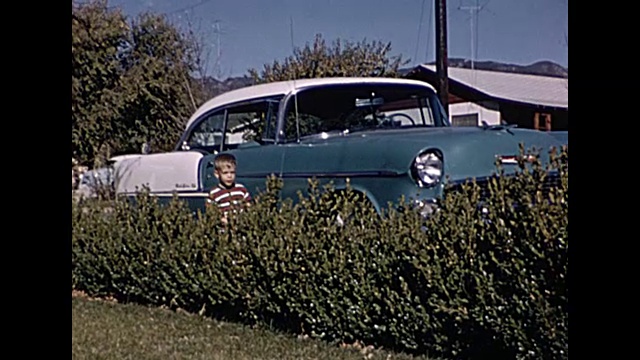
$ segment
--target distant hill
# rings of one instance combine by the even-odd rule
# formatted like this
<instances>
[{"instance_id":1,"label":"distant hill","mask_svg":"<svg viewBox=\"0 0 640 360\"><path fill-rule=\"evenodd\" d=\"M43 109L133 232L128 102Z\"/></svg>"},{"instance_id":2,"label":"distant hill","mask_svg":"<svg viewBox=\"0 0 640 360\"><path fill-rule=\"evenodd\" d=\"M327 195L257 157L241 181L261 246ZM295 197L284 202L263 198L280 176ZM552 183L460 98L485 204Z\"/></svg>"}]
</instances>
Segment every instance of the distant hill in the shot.
<instances>
[{"instance_id":1,"label":"distant hill","mask_svg":"<svg viewBox=\"0 0 640 360\"><path fill-rule=\"evenodd\" d=\"M204 85L206 90L211 97L216 96L222 93L232 90L252 85L254 84L253 79L247 76L243 76L241 77L230 77L224 80L219 80L212 77L207 77L203 79Z\"/></svg>"},{"instance_id":2,"label":"distant hill","mask_svg":"<svg viewBox=\"0 0 640 360\"><path fill-rule=\"evenodd\" d=\"M520 65L496 62L492 61L475 61L473 65L475 69L481 70L506 72L546 76L568 78L568 68L565 68L558 64L550 61L539 61L529 65ZM465 68L471 68L471 61L467 59L457 58L448 58L448 67ZM436 62L432 62L428 65L434 65Z\"/></svg>"},{"instance_id":3,"label":"distant hill","mask_svg":"<svg viewBox=\"0 0 640 360\"><path fill-rule=\"evenodd\" d=\"M474 61L474 68L482 70L508 72L526 74L567 78L568 78L568 68L565 68L558 64L550 61L541 61L528 65L520 65L496 62L492 61ZM230 77L224 80L220 80L210 77L204 78L204 83L207 90L212 97L225 92L254 84L253 79L247 76L240 77ZM449 58L448 63L448 67L467 68L471 68L471 63L469 59L455 58ZM403 74L414 68L401 69L399 73ZM435 65L433 62L428 65Z\"/></svg>"}]
</instances>

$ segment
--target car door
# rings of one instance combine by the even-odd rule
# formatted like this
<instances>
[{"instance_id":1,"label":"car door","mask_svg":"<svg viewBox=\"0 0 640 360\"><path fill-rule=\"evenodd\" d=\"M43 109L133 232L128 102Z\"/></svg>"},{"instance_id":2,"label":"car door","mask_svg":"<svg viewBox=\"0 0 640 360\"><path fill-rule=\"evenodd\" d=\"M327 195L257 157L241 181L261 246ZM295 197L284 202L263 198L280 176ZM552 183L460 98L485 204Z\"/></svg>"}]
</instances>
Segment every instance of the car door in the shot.
<instances>
[{"instance_id":1,"label":"car door","mask_svg":"<svg viewBox=\"0 0 640 360\"><path fill-rule=\"evenodd\" d=\"M297 191L302 190L305 195L308 188L308 179L316 179L321 187L332 182L335 187L344 187L346 178L350 175L346 172L344 147L344 143L331 139L300 143L294 142L281 145L284 150L284 160L282 173L283 187L281 196L284 198L290 197L297 200Z\"/></svg>"},{"instance_id":2,"label":"car door","mask_svg":"<svg viewBox=\"0 0 640 360\"><path fill-rule=\"evenodd\" d=\"M281 146L284 150L283 157L284 157L282 174L283 186L281 193L282 198L289 198L298 199L297 191L302 190L304 195L309 186L308 179L316 179L320 186L333 182L335 187L342 187L346 181L344 143L339 139L341 134L333 132L325 133L318 125L319 117L309 112L294 112L291 103L283 125L284 142Z\"/></svg>"},{"instance_id":3,"label":"car door","mask_svg":"<svg viewBox=\"0 0 640 360\"><path fill-rule=\"evenodd\" d=\"M236 176L236 182L244 185L254 196L265 189L268 176L273 175L280 176L282 169L283 155L284 149L275 143L275 133L277 116L281 98L280 96L248 101L225 108L225 132L224 141L221 145L222 152L232 153L236 158L237 163ZM203 184L209 189L217 184L217 180L213 175L214 167L213 160L216 156L211 156L205 166Z\"/></svg>"}]
</instances>

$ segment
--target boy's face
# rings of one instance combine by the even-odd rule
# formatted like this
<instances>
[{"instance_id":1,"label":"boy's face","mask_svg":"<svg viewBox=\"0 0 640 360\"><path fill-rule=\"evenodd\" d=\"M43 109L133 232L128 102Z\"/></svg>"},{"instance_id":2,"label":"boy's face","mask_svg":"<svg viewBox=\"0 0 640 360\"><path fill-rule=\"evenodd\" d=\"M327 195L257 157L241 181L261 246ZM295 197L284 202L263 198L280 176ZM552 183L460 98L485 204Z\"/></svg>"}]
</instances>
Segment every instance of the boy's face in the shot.
<instances>
[{"instance_id":1,"label":"boy's face","mask_svg":"<svg viewBox=\"0 0 640 360\"><path fill-rule=\"evenodd\" d=\"M230 164L223 164L220 170L216 169L214 172L215 177L224 185L228 187L234 184L236 175L236 170L234 166Z\"/></svg>"}]
</instances>

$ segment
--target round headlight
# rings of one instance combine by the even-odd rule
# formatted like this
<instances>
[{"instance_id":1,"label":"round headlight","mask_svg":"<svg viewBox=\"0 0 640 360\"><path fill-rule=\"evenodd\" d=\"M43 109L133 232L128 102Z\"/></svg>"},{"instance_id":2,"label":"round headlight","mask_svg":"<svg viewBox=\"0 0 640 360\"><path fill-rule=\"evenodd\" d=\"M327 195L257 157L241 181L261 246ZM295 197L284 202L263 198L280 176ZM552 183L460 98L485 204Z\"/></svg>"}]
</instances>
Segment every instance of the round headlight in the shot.
<instances>
[{"instance_id":1,"label":"round headlight","mask_svg":"<svg viewBox=\"0 0 640 360\"><path fill-rule=\"evenodd\" d=\"M424 187L430 187L434 186L440 182L443 172L443 162L440 154L434 151L428 151L417 156L413 163L413 172L419 186Z\"/></svg>"}]
</instances>

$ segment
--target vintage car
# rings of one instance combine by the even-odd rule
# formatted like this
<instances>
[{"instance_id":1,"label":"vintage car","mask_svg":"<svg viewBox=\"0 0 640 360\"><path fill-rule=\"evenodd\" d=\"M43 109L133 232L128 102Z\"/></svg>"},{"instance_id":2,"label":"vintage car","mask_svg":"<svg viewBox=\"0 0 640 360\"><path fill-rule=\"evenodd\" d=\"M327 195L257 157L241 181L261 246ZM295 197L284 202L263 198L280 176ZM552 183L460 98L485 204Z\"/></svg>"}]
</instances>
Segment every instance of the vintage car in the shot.
<instances>
[{"instance_id":1,"label":"vintage car","mask_svg":"<svg viewBox=\"0 0 640 360\"><path fill-rule=\"evenodd\" d=\"M548 149L568 143L567 133L550 133L504 125L487 125L475 127L452 127L433 87L422 81L392 78L320 78L268 83L233 90L215 97L202 105L187 122L185 130L174 151L129 157L115 163L116 193L123 195L133 195L145 186L154 195L168 200L176 193L195 209L204 207L208 191L218 183L213 175L213 160L217 153L230 152L238 159L237 182L242 183L254 194L265 189L267 177L273 174L283 179L282 198L297 199L298 190L307 191L308 179L315 178L322 184L332 182L336 189L345 188L348 180L351 188L362 193L379 212L402 197L413 202L425 216L433 211L447 184L460 183L472 178L484 178L496 172L496 159L503 161L506 172L515 171L514 156L518 155L520 143L527 148L540 148L543 162Z\"/></svg>"}]
</instances>

